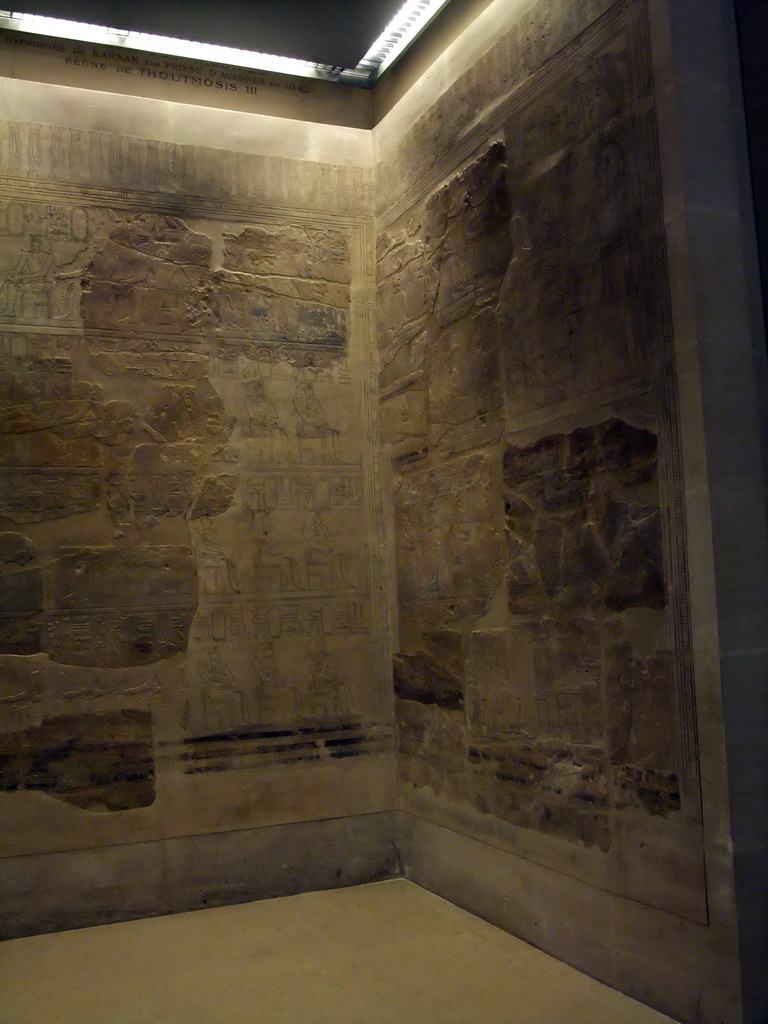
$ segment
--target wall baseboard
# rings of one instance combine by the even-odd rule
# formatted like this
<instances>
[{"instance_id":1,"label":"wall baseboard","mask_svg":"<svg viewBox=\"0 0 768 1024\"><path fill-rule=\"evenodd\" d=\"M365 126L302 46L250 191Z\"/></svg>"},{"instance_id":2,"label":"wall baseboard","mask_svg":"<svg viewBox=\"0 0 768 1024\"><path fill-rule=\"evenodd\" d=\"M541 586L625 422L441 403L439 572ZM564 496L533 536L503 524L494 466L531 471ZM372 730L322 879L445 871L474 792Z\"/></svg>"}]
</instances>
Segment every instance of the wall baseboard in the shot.
<instances>
[{"instance_id":1,"label":"wall baseboard","mask_svg":"<svg viewBox=\"0 0 768 1024\"><path fill-rule=\"evenodd\" d=\"M0 938L5 939L297 894L303 892L337 888L397 877L402 873L396 842L396 816L393 811L89 849L5 858L0 869Z\"/></svg>"}]
</instances>

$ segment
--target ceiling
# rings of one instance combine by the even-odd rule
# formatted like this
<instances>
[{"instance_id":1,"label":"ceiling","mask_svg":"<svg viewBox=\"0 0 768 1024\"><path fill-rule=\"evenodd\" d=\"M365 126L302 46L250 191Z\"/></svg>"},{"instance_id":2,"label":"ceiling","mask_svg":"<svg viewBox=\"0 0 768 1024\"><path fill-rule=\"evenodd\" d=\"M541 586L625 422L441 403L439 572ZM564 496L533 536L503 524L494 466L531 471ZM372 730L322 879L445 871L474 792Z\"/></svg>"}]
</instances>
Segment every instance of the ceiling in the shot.
<instances>
[{"instance_id":1,"label":"ceiling","mask_svg":"<svg viewBox=\"0 0 768 1024\"><path fill-rule=\"evenodd\" d=\"M229 0L218 4L196 0L41 0L20 0L24 12L98 25L233 47L286 57L295 57L314 63L354 69L403 4L403 0Z\"/></svg>"}]
</instances>

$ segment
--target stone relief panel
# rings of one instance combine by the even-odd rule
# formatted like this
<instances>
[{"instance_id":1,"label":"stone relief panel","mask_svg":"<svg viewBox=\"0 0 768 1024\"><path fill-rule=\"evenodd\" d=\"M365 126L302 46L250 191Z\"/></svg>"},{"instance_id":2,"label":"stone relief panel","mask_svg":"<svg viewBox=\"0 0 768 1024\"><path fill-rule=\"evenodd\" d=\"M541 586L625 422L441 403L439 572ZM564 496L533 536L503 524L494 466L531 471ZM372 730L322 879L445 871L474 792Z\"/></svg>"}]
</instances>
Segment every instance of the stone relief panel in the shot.
<instances>
[{"instance_id":1,"label":"stone relief panel","mask_svg":"<svg viewBox=\"0 0 768 1024\"><path fill-rule=\"evenodd\" d=\"M103 232L94 232L93 253L85 270L81 304L84 328L92 330L109 330L133 334L144 333L199 334L207 312L204 301L205 287L208 282L212 246L210 238L192 231L178 218L143 213L120 219L106 236Z\"/></svg>"},{"instance_id":2,"label":"stone relief panel","mask_svg":"<svg viewBox=\"0 0 768 1024\"><path fill-rule=\"evenodd\" d=\"M0 581L0 652L24 655L36 653L41 650L42 643L44 599L43 594L43 571L37 546L25 535L12 531L0 533L0 557L2 564Z\"/></svg>"},{"instance_id":3,"label":"stone relief panel","mask_svg":"<svg viewBox=\"0 0 768 1024\"><path fill-rule=\"evenodd\" d=\"M210 307L212 239L191 229L178 218L144 213L117 216L106 210L93 213L93 248L79 273L82 281L80 310L93 365L109 378L128 373L185 383L206 378L209 354L205 328L212 315Z\"/></svg>"},{"instance_id":4,"label":"stone relief panel","mask_svg":"<svg viewBox=\"0 0 768 1024\"><path fill-rule=\"evenodd\" d=\"M377 249L382 436L392 453L400 647L393 664L405 806L442 823L508 843L510 848L590 882L699 920L706 920L695 739L687 724L692 717L684 539L672 524L681 522L682 494L673 371L665 310L666 274L642 5L616 4L612 12L471 128L486 135L457 168L452 123L434 141L435 166L418 195L386 207ZM460 81L424 119L437 125L442 107L474 101ZM384 158L380 180L385 191L395 164Z\"/></svg>"},{"instance_id":5,"label":"stone relief panel","mask_svg":"<svg viewBox=\"0 0 768 1024\"><path fill-rule=\"evenodd\" d=\"M511 632L474 630L470 642L471 709L468 716L475 744L469 751L480 784L473 797L481 809L541 830L563 834L609 848L608 810L633 805L662 816L680 810L681 800L676 764L672 667L664 613L667 603L659 510L656 435L613 419L566 435L551 435L529 446L507 446L504 455L505 510L507 523L507 598ZM559 775L568 776L573 786L558 785Z\"/></svg>"},{"instance_id":6,"label":"stone relief panel","mask_svg":"<svg viewBox=\"0 0 768 1024\"><path fill-rule=\"evenodd\" d=\"M370 405L360 364L370 362L362 297L367 286L363 221L327 215L306 220L273 208L253 223L220 204L206 218L158 210L156 198L121 190L114 201L73 201L73 190L46 180L46 129L15 127L2 157L30 160L55 202L40 202L23 194L0 207L0 641L0 790L41 792L86 812L148 808L157 798L155 779L288 764L331 765L342 759L390 751L379 553L370 532L376 498ZM144 144L92 136L85 156L113 181L129 174L136 189L149 171ZM260 824L256 811L240 827ZM67 131L55 136L66 153Z\"/></svg>"},{"instance_id":7,"label":"stone relief panel","mask_svg":"<svg viewBox=\"0 0 768 1024\"><path fill-rule=\"evenodd\" d=\"M58 548L58 557L49 563L48 572L51 603L48 616L47 652L52 660L70 664L124 667L171 657L186 648L189 630L197 603L195 563L190 548L153 545L122 549L113 546L98 547Z\"/></svg>"}]
</instances>

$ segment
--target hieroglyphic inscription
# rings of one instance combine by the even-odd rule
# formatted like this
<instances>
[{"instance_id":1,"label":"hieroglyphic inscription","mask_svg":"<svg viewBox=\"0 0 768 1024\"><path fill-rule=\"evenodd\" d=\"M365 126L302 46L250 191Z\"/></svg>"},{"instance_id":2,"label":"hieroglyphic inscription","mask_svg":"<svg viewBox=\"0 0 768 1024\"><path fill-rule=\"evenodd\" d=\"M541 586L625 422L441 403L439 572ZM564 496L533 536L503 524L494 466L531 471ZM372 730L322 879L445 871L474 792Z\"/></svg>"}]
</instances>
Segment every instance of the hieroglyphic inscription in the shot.
<instances>
[{"instance_id":1,"label":"hieroglyphic inscription","mask_svg":"<svg viewBox=\"0 0 768 1024\"><path fill-rule=\"evenodd\" d=\"M302 637L310 638L320 635L368 635L371 629L369 606L364 595L347 597L302 598L278 595L271 599L256 602L248 601L240 603L235 608L228 604L215 607L205 603L196 617L193 629L193 637L202 642L251 640L269 642L283 638Z\"/></svg>"},{"instance_id":2,"label":"hieroglyphic inscription","mask_svg":"<svg viewBox=\"0 0 768 1024\"><path fill-rule=\"evenodd\" d=\"M139 189L167 197L170 206L194 196L196 203L219 204L234 200L269 209L320 211L326 214L360 214L371 207L371 174L368 168L245 153L128 136L100 130L51 126L7 120L0 122L0 172L13 178L57 180L93 189L104 188L120 192Z\"/></svg>"},{"instance_id":3,"label":"hieroglyphic inscription","mask_svg":"<svg viewBox=\"0 0 768 1024\"><path fill-rule=\"evenodd\" d=\"M172 656L186 647L188 633L197 602L196 572L191 550L182 548L143 546L136 551L91 547L61 549L51 568L52 607L48 622L48 651L51 659L72 664L114 666L143 664Z\"/></svg>"},{"instance_id":4,"label":"hieroglyphic inscription","mask_svg":"<svg viewBox=\"0 0 768 1024\"><path fill-rule=\"evenodd\" d=\"M13 532L2 532L0 536L0 652L14 654L35 654L41 649L41 634L43 615L43 574L37 547L27 536Z\"/></svg>"},{"instance_id":5,"label":"hieroglyphic inscription","mask_svg":"<svg viewBox=\"0 0 768 1024\"><path fill-rule=\"evenodd\" d=\"M360 681L370 658L371 623L367 542L359 527L364 498L358 439L349 435L358 411L350 402L350 378L345 358L317 360L315 342L300 338L274 346L231 339L223 350L222 373L236 399L241 435L240 513L221 520L221 528L203 519L192 524L201 588L201 604L192 634L201 645L209 679L198 700L191 700L189 726L192 733L298 721L310 724L364 714L371 698L361 694ZM247 538L247 547L233 538Z\"/></svg>"},{"instance_id":6,"label":"hieroglyphic inscription","mask_svg":"<svg viewBox=\"0 0 768 1024\"><path fill-rule=\"evenodd\" d=\"M73 381L70 361L67 357L27 354L35 347L24 343L24 338L13 344L6 334L0 358L0 376L4 405L0 418L0 514L17 523L38 522L97 509L103 498L105 449L118 440L122 420L131 418L131 403L106 402L98 386ZM43 345L51 339L40 338Z\"/></svg>"},{"instance_id":7,"label":"hieroglyphic inscription","mask_svg":"<svg viewBox=\"0 0 768 1024\"><path fill-rule=\"evenodd\" d=\"M160 665L149 662L145 666L117 667L70 665L48 659L37 659L29 665L15 657L0 657L0 732L16 732L39 726L47 719L61 718L82 712L95 715L110 714L124 709L168 711L176 718L180 718L188 696L186 683L175 661L167 661Z\"/></svg>"}]
</instances>

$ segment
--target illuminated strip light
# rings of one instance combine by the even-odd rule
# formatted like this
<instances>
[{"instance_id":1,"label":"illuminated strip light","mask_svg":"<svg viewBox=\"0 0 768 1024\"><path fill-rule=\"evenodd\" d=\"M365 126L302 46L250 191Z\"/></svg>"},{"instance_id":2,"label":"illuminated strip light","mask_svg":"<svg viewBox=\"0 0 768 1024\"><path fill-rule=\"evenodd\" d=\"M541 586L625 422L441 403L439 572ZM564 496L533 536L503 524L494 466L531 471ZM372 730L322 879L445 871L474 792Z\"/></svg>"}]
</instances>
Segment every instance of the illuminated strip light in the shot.
<instances>
[{"instance_id":1,"label":"illuminated strip light","mask_svg":"<svg viewBox=\"0 0 768 1024\"><path fill-rule=\"evenodd\" d=\"M220 64L310 78L337 78L340 69L292 58L238 49L216 44L204 43L134 31L105 27L38 15L0 10L0 27L14 30L112 46L152 52L175 57L188 57Z\"/></svg>"},{"instance_id":2,"label":"illuminated strip light","mask_svg":"<svg viewBox=\"0 0 768 1024\"><path fill-rule=\"evenodd\" d=\"M411 45L449 0L408 0L393 18L359 63L355 71L367 71L371 84Z\"/></svg>"},{"instance_id":3,"label":"illuminated strip light","mask_svg":"<svg viewBox=\"0 0 768 1024\"><path fill-rule=\"evenodd\" d=\"M156 53L177 57L187 57L233 66L308 78L331 80L364 87L372 87L380 76L420 34L449 0L407 0L355 68L343 68L219 45L83 23L40 15L0 10L0 28Z\"/></svg>"}]
</instances>

